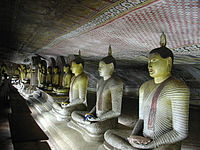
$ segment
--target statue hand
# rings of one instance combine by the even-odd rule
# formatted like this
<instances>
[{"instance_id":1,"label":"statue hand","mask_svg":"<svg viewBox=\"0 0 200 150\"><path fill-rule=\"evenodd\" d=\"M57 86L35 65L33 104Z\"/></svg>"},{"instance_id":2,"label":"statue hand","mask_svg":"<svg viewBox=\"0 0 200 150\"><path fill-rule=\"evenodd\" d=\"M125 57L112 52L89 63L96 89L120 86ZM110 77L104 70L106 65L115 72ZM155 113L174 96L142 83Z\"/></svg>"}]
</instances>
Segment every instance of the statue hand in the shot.
<instances>
[{"instance_id":1,"label":"statue hand","mask_svg":"<svg viewBox=\"0 0 200 150\"><path fill-rule=\"evenodd\" d=\"M87 119L89 120L87 121L94 122L101 121L99 120L101 119L92 117Z\"/></svg>"},{"instance_id":2,"label":"statue hand","mask_svg":"<svg viewBox=\"0 0 200 150\"><path fill-rule=\"evenodd\" d=\"M145 145L151 142L151 139L146 137L140 136L131 135L131 136L127 138L129 142L131 145L134 144L144 144Z\"/></svg>"},{"instance_id":3,"label":"statue hand","mask_svg":"<svg viewBox=\"0 0 200 150\"><path fill-rule=\"evenodd\" d=\"M91 122L96 122L101 120L95 116L91 113L86 113L84 116L84 120Z\"/></svg>"},{"instance_id":4,"label":"statue hand","mask_svg":"<svg viewBox=\"0 0 200 150\"><path fill-rule=\"evenodd\" d=\"M62 102L61 105L62 109L63 108L69 107L69 103L67 102Z\"/></svg>"}]
</instances>

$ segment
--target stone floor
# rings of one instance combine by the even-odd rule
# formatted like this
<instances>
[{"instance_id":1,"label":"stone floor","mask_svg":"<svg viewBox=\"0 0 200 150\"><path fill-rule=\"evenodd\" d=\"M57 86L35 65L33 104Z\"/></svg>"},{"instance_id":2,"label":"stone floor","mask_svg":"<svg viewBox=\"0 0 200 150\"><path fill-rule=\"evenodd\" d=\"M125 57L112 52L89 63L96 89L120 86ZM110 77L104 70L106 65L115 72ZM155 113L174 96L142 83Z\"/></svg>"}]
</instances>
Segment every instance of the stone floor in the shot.
<instances>
[{"instance_id":1,"label":"stone floor","mask_svg":"<svg viewBox=\"0 0 200 150\"><path fill-rule=\"evenodd\" d=\"M5 106L2 102L2 100L1 98L0 105L0 150L13 150L13 146L12 144L10 132L9 127L8 118L8 114L10 111L10 109L8 105Z\"/></svg>"}]
</instances>

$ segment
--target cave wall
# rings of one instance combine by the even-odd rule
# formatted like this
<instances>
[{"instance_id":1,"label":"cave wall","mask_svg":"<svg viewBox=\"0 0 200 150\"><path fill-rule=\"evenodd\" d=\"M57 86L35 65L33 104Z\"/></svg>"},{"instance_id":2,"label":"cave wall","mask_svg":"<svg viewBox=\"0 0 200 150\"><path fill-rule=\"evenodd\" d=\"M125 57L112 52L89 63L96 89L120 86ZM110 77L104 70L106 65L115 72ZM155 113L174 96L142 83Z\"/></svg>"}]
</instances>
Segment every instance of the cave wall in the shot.
<instances>
[{"instance_id":1,"label":"cave wall","mask_svg":"<svg viewBox=\"0 0 200 150\"><path fill-rule=\"evenodd\" d=\"M149 76L147 68L147 63L134 61L122 60L117 60L116 74L123 80L124 84L124 95L126 95L130 97L137 98L138 96L138 91L143 82L153 79ZM191 91L191 99L199 99L200 95L200 65L198 64L175 64L173 67L172 73L175 77L184 81L189 87ZM89 86L88 90L91 91L95 91L96 83L101 77L99 76L98 71L98 67L99 59L95 60L86 59L85 62L85 72L89 77Z\"/></svg>"}]
</instances>

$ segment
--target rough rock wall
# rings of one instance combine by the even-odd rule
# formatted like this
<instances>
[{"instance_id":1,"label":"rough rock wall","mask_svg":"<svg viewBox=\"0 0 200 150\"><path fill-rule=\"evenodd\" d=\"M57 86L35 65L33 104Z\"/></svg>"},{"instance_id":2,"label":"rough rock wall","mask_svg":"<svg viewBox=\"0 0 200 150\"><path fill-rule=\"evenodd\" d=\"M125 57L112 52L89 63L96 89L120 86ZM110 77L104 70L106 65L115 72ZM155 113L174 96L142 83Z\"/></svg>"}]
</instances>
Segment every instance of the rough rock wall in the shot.
<instances>
[{"instance_id":1,"label":"rough rock wall","mask_svg":"<svg viewBox=\"0 0 200 150\"><path fill-rule=\"evenodd\" d=\"M144 63L132 61L122 60L118 60L117 62L116 73L120 76L124 83L124 95L128 95L130 97L138 98L138 90L142 83L146 81L151 79L151 78L148 73L147 67L147 63ZM175 64L173 68L173 75L177 78L182 80L186 82L186 84L190 87L191 93L191 99L199 99L200 95L200 65L184 64ZM95 91L96 83L101 77L99 76L98 71L98 65L99 59L95 60L89 60L87 59L85 63L85 71L87 75L88 73L89 79L89 90L91 91Z\"/></svg>"}]
</instances>

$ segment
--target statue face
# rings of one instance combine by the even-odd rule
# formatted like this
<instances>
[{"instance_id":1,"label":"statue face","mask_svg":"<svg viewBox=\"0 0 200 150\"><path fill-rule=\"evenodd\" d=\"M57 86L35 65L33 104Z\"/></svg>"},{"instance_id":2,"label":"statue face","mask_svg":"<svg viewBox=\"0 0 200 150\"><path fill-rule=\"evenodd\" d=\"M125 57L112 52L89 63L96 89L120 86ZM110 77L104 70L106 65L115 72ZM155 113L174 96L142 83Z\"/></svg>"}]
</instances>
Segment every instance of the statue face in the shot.
<instances>
[{"instance_id":1,"label":"statue face","mask_svg":"<svg viewBox=\"0 0 200 150\"><path fill-rule=\"evenodd\" d=\"M58 68L54 68L54 73L58 73Z\"/></svg>"},{"instance_id":2,"label":"statue face","mask_svg":"<svg viewBox=\"0 0 200 150\"><path fill-rule=\"evenodd\" d=\"M82 64L76 64L76 62L72 62L71 67L72 74L73 72L74 74L81 71L79 70L82 70Z\"/></svg>"},{"instance_id":3,"label":"statue face","mask_svg":"<svg viewBox=\"0 0 200 150\"><path fill-rule=\"evenodd\" d=\"M52 72L52 69L49 67L48 66L47 72L50 73Z\"/></svg>"},{"instance_id":4,"label":"statue face","mask_svg":"<svg viewBox=\"0 0 200 150\"><path fill-rule=\"evenodd\" d=\"M69 67L64 66L63 69L63 71L67 73L69 71Z\"/></svg>"},{"instance_id":5,"label":"statue face","mask_svg":"<svg viewBox=\"0 0 200 150\"><path fill-rule=\"evenodd\" d=\"M112 75L113 71L113 64L112 63L108 64L104 63L106 62L100 61L98 71L99 71L99 75L102 77Z\"/></svg>"},{"instance_id":6,"label":"statue face","mask_svg":"<svg viewBox=\"0 0 200 150\"><path fill-rule=\"evenodd\" d=\"M171 65L172 65L170 60L172 59L170 57L166 58L162 58L159 54L151 54L149 57L148 64L148 68L150 76L154 78L156 77L160 77L165 76L171 72Z\"/></svg>"}]
</instances>

